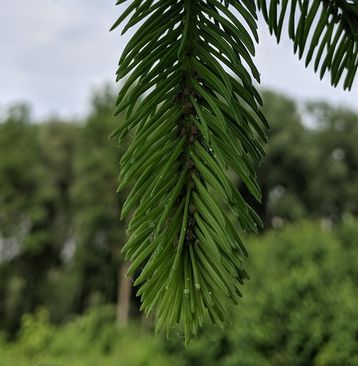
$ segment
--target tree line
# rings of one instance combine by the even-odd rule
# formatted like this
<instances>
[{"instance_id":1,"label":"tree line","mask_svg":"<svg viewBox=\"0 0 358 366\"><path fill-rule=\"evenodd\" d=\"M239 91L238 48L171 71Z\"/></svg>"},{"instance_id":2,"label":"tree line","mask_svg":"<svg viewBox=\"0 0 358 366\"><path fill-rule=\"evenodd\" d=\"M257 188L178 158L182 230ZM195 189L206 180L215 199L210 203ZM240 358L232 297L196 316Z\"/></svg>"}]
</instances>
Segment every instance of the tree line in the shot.
<instances>
[{"instance_id":1,"label":"tree line","mask_svg":"<svg viewBox=\"0 0 358 366\"><path fill-rule=\"evenodd\" d=\"M118 165L121 152L115 139L108 140L108 135L118 124L118 117L113 118L114 93L109 86L93 95L87 116L79 120L51 119L37 123L32 119L29 106L17 105L10 107L2 113L0 128L0 328L10 339L16 335L23 314L32 312L40 305L47 307L51 322L62 323L90 308L109 303L117 303L121 306L130 300L129 317L138 317L138 302L133 293L130 299L120 297L126 282L121 283L123 268L120 250L125 240L125 224L119 220L123 194L116 194ZM258 180L263 192L262 204L257 204L239 181L236 183L247 200L255 207L265 223L265 228L278 227L304 219L319 219L326 224L335 225L348 216L357 216L358 212L358 116L356 112L322 102L299 105L295 101L266 90L264 94L265 113L271 123L270 143L266 148L267 158L258 171Z\"/></svg>"}]
</instances>

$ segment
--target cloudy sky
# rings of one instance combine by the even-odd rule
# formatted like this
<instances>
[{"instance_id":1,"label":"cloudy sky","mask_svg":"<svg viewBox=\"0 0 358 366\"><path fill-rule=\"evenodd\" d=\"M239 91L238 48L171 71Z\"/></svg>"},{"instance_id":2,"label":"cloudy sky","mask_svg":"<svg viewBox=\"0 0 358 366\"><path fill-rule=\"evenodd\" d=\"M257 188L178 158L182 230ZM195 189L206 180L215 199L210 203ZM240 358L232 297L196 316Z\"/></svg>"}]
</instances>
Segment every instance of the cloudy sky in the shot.
<instances>
[{"instance_id":1,"label":"cloudy sky","mask_svg":"<svg viewBox=\"0 0 358 366\"><path fill-rule=\"evenodd\" d=\"M106 81L113 82L118 58L127 38L121 38L119 32L108 33L108 30L121 11L121 7L114 7L115 0L1 0L0 19L0 111L10 103L21 100L31 102L36 117L44 118L49 115L78 116L84 113L92 90L99 87ZM260 43L257 49L256 62L261 73L263 86L273 88L286 94L303 100L311 98L328 100L335 104L341 103L358 110L358 81L350 93L331 88L327 79L321 82L311 68L305 69L292 52L292 45L286 37L278 47L274 39L268 34L265 24L260 24Z\"/></svg>"}]
</instances>

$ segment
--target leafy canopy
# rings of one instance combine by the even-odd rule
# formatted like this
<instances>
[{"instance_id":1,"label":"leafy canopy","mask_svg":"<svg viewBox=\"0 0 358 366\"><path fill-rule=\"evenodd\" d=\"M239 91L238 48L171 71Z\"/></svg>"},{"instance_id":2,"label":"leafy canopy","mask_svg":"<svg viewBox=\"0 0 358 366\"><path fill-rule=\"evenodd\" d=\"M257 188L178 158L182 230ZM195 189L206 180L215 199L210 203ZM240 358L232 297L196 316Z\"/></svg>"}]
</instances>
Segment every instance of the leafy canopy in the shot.
<instances>
[{"instance_id":1,"label":"leafy canopy","mask_svg":"<svg viewBox=\"0 0 358 366\"><path fill-rule=\"evenodd\" d=\"M256 232L261 225L261 221L233 184L232 174L236 174L256 199L261 200L261 192L256 180L255 169L264 157L263 143L267 141L266 133L268 124L260 109L262 101L254 85L261 79L253 60L257 40L257 11L261 10L272 32L280 39L284 22L287 18L289 35L300 58L306 51L306 65L313 59L315 70L320 69L320 77L330 71L332 84L336 86L344 74L344 88L351 88L358 63L358 4L352 1L296 0L271 1L167 0L119 0L116 4L129 3L111 29L116 28L124 23L122 35L135 25L137 29L121 55L116 81L126 78L117 100L116 114L125 113L125 120L112 134L122 142L128 133L134 134L131 143L120 162L119 192L128 186L132 188L122 209L121 219L130 217L127 232L130 238L122 249L131 265L127 275L135 275L143 310L148 314L155 311L157 318L157 332L164 327L168 333L175 324L182 325L186 341L199 329L207 313L215 324L221 326L228 317L228 305L239 301L241 285L248 276L242 264L247 253L241 239L241 231Z\"/></svg>"}]
</instances>

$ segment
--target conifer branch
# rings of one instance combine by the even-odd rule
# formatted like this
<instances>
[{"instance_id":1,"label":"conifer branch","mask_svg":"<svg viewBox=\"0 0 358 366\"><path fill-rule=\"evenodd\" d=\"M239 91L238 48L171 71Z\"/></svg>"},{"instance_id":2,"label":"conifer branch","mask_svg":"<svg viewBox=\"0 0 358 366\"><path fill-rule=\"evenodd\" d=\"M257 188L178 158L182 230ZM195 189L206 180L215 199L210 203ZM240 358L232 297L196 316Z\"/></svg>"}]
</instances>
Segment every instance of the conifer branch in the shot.
<instances>
[{"instance_id":1,"label":"conifer branch","mask_svg":"<svg viewBox=\"0 0 358 366\"><path fill-rule=\"evenodd\" d=\"M135 184L122 209L122 218L132 214L128 228L129 240L123 248L126 258L132 261L128 275L138 274L134 285L140 286L138 293L142 300L142 309L148 314L155 310L157 318L157 331L164 327L168 333L175 324L181 325L187 340L196 333L208 313L213 322L221 326L228 317L228 304L237 302L241 295L240 287L247 276L242 261L247 254L237 230L256 231L261 222L244 200L228 176L229 168L234 170L247 186L254 196L260 199L260 190L255 180L254 165L262 160L264 154L260 142L266 139L265 128L266 122L258 106L261 100L252 83L252 75L258 80L259 75L253 63L254 45L245 25L236 19L229 7L216 0L205 1L201 0L162 1L132 1L113 28L131 15L124 30L144 20L122 54L117 74L119 79L129 75L119 94L116 113L126 111L126 119L114 133L121 139L131 130L135 130L135 135L128 150L121 159L120 190L129 184ZM244 14L254 37L257 38L255 10L252 1L244 1L234 7ZM233 77L223 68L222 62L238 75ZM232 211L228 215L225 206Z\"/></svg>"},{"instance_id":2,"label":"conifer branch","mask_svg":"<svg viewBox=\"0 0 358 366\"><path fill-rule=\"evenodd\" d=\"M258 6L269 26L270 33L275 35L279 43L286 18L287 20L289 38L293 41L294 51L301 59L306 51L305 63L306 67L314 60L314 68L315 72L319 71L321 80L327 71L331 74L331 85L337 86L342 77L344 77L343 88L350 90L352 86L358 67L358 2L354 0L282 0L257 0Z\"/></svg>"},{"instance_id":3,"label":"conifer branch","mask_svg":"<svg viewBox=\"0 0 358 366\"><path fill-rule=\"evenodd\" d=\"M233 171L257 200L261 200L261 192L256 180L255 169L265 156L262 144L267 141L266 131L268 124L260 109L262 101L252 81L260 82L260 75L252 59L257 41L257 11L254 0L229 1L211 0L119 0L117 4L128 3L127 7L111 29L118 28L126 20L122 33L134 26L139 27L121 54L116 81L126 78L117 99L116 114L125 113L125 118L111 136L118 136L119 144L129 132L134 134L130 145L120 161L119 191L128 186L133 187L121 211L122 219L131 216L127 231L129 238L122 251L131 264L127 275L134 275L143 310L148 314L156 312L157 332L164 328L167 333L176 325L183 329L186 342L195 335L207 315L217 325L222 326L227 319L229 305L238 303L241 286L248 277L243 265L247 252L241 240L241 231L256 232L261 221L239 192L230 178ZM337 84L344 70L346 74L344 87L351 88L357 66L357 46L356 31L357 5L351 1L292 0L289 13L287 0L256 0L271 30L280 39L284 18L289 15L289 34L300 57L310 43L305 63L310 63L314 51L318 49L314 67L321 65L321 77L327 69L331 72L333 85ZM307 37L311 28L315 28L312 37ZM298 24L295 14L299 14Z\"/></svg>"}]
</instances>

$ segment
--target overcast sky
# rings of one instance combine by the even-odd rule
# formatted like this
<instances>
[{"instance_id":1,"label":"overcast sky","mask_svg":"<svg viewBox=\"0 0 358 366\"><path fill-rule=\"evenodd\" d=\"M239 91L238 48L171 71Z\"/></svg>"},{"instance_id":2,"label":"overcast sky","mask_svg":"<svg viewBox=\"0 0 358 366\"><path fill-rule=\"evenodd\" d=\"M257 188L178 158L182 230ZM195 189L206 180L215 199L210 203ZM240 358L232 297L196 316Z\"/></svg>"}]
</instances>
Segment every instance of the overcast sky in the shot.
<instances>
[{"instance_id":1,"label":"overcast sky","mask_svg":"<svg viewBox=\"0 0 358 366\"><path fill-rule=\"evenodd\" d=\"M127 38L121 38L119 32L108 33L108 30L122 9L114 6L114 0L1 0L0 17L0 110L10 103L21 100L30 102L36 117L44 118L49 115L74 116L83 114L88 104L88 100L92 90L99 87L106 81L113 82L118 58ZM358 110L358 81L350 92L343 92L341 88L333 89L326 78L322 83L309 66L307 70L292 52L292 45L286 36L278 47L264 24L260 24L260 43L257 49L256 61L262 78L262 86L270 87L301 100L312 98L319 99L327 99L335 104L342 103Z\"/></svg>"}]
</instances>

